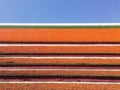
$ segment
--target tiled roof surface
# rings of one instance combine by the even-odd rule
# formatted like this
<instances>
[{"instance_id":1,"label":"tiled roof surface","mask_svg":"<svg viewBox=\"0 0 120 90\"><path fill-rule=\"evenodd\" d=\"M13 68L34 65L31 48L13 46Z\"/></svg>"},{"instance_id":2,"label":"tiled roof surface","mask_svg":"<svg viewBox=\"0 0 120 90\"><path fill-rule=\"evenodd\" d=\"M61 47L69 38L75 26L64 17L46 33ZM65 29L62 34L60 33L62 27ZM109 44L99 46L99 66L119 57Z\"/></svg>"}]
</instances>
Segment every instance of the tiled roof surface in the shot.
<instances>
[{"instance_id":1,"label":"tiled roof surface","mask_svg":"<svg viewBox=\"0 0 120 90\"><path fill-rule=\"evenodd\" d=\"M84 28L80 27L75 28L59 27L55 28L51 27L51 28L46 27L42 28L38 27L39 28L11 27L0 27L0 90L21 90L21 88L24 90L79 90L80 87L83 90L119 90L120 88L120 51L120 28L110 27L108 28L104 27L100 28L96 27L88 27Z\"/></svg>"}]
</instances>

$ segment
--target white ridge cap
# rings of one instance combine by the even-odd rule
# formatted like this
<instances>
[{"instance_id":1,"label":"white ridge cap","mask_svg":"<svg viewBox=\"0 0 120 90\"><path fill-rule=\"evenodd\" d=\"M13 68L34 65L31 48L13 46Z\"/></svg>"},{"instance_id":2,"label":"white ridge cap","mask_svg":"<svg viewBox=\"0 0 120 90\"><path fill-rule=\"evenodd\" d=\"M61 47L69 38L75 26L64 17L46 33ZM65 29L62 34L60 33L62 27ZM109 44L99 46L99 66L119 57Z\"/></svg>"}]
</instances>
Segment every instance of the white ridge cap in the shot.
<instances>
[{"instance_id":1,"label":"white ridge cap","mask_svg":"<svg viewBox=\"0 0 120 90\"><path fill-rule=\"evenodd\" d=\"M119 26L120 24L120 23L0 23L0 26L9 26L7 25L12 26Z\"/></svg>"}]
</instances>

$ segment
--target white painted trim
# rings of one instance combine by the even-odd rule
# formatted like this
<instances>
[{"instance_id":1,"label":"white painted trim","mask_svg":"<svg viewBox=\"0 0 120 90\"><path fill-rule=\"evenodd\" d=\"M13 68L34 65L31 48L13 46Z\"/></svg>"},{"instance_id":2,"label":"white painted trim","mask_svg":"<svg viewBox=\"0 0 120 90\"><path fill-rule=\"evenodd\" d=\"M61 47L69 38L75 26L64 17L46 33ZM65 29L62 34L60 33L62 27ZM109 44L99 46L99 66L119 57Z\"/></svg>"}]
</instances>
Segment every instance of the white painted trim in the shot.
<instances>
[{"instance_id":1,"label":"white painted trim","mask_svg":"<svg viewBox=\"0 0 120 90\"><path fill-rule=\"evenodd\" d=\"M113 85L118 84L119 86L120 82L31 82L27 81L21 82L23 81L19 82L13 82L15 81L11 82L0 82L1 85L2 83L5 84L115 84Z\"/></svg>"},{"instance_id":2,"label":"white painted trim","mask_svg":"<svg viewBox=\"0 0 120 90\"><path fill-rule=\"evenodd\" d=\"M9 58L13 59L11 58L16 59L102 59L100 60L104 59L108 59L106 60L110 59L108 60L113 59L119 59L120 61L120 57L104 57L98 56L100 57L97 56L93 57L89 56L83 57L84 56L74 57L69 56L71 57L68 57L64 56L66 57L62 56L63 57L55 56L52 57L46 56L47 57L43 56L37 56L39 57L34 56L36 57L30 56L27 57L26 55L25 57L21 56L13 56L9 57L5 56L6 57L0 57L1 60L3 58L4 60L4 58L8 59L6 58L11 59Z\"/></svg>"},{"instance_id":3,"label":"white painted trim","mask_svg":"<svg viewBox=\"0 0 120 90\"><path fill-rule=\"evenodd\" d=\"M100 46L100 47L104 46L102 47L107 46L120 46L120 44L0 44L0 48L1 47L7 46L5 47L11 46L9 47L18 46L47 46L45 47L49 46L53 47L58 46L67 46L65 47L69 46L73 46L71 47L76 46L74 47L79 46L84 46L82 47L87 46L93 46L91 47L96 46Z\"/></svg>"},{"instance_id":4,"label":"white painted trim","mask_svg":"<svg viewBox=\"0 0 120 90\"><path fill-rule=\"evenodd\" d=\"M120 72L120 69L0 69L0 71L4 70L5 71L98 71L96 72L103 71L107 71L111 72L118 71Z\"/></svg>"}]
</instances>

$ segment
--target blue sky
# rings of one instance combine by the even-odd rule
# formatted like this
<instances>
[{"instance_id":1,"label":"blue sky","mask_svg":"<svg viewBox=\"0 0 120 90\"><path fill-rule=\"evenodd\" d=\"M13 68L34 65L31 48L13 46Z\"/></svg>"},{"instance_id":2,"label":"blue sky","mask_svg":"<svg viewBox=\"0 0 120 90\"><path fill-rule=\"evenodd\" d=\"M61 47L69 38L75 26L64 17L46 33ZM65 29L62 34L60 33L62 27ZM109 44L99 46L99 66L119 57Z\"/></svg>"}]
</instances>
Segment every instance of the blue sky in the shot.
<instances>
[{"instance_id":1,"label":"blue sky","mask_svg":"<svg viewBox=\"0 0 120 90\"><path fill-rule=\"evenodd\" d=\"M120 22L120 0L0 0L0 23L38 23L109 23Z\"/></svg>"}]
</instances>

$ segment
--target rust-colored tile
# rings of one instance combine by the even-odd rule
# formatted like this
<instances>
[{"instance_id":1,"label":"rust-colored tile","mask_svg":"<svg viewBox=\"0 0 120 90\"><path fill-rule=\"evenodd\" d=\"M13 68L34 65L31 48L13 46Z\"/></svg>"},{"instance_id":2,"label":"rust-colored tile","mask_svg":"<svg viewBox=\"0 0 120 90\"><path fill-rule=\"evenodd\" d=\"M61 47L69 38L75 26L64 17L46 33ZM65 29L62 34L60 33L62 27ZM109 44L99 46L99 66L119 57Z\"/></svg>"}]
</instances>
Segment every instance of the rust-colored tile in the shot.
<instances>
[{"instance_id":1,"label":"rust-colored tile","mask_svg":"<svg viewBox=\"0 0 120 90\"><path fill-rule=\"evenodd\" d=\"M82 57L84 58L80 57L52 57L54 58L50 57L52 58L46 57L0 57L0 65L120 65L120 58L118 57L104 57L106 58L102 57Z\"/></svg>"},{"instance_id":2,"label":"rust-colored tile","mask_svg":"<svg viewBox=\"0 0 120 90\"><path fill-rule=\"evenodd\" d=\"M64 84L60 83L0 83L0 90L14 90L18 89L16 90L21 90L22 87L22 90L34 90L32 89L37 90L79 90L77 89L86 90L118 90L120 89L120 85L118 84L113 83L115 84L78 84L72 83L74 84L65 83L67 84L63 83Z\"/></svg>"},{"instance_id":3,"label":"rust-colored tile","mask_svg":"<svg viewBox=\"0 0 120 90\"><path fill-rule=\"evenodd\" d=\"M2 44L4 45L1 44L0 49L0 53L6 54L4 53L37 53L35 54L44 53L74 53L72 54L77 53L120 53L120 46L119 44L113 45L109 44L111 45L107 44L108 45L100 44L101 45L97 44L93 45L95 44L51 44L53 45L49 44L4 44L6 45Z\"/></svg>"},{"instance_id":4,"label":"rust-colored tile","mask_svg":"<svg viewBox=\"0 0 120 90\"><path fill-rule=\"evenodd\" d=\"M3 42L119 42L120 40L120 28L60 28L62 29L58 28L36 28L38 29L34 28L0 28L0 41Z\"/></svg>"}]
</instances>

